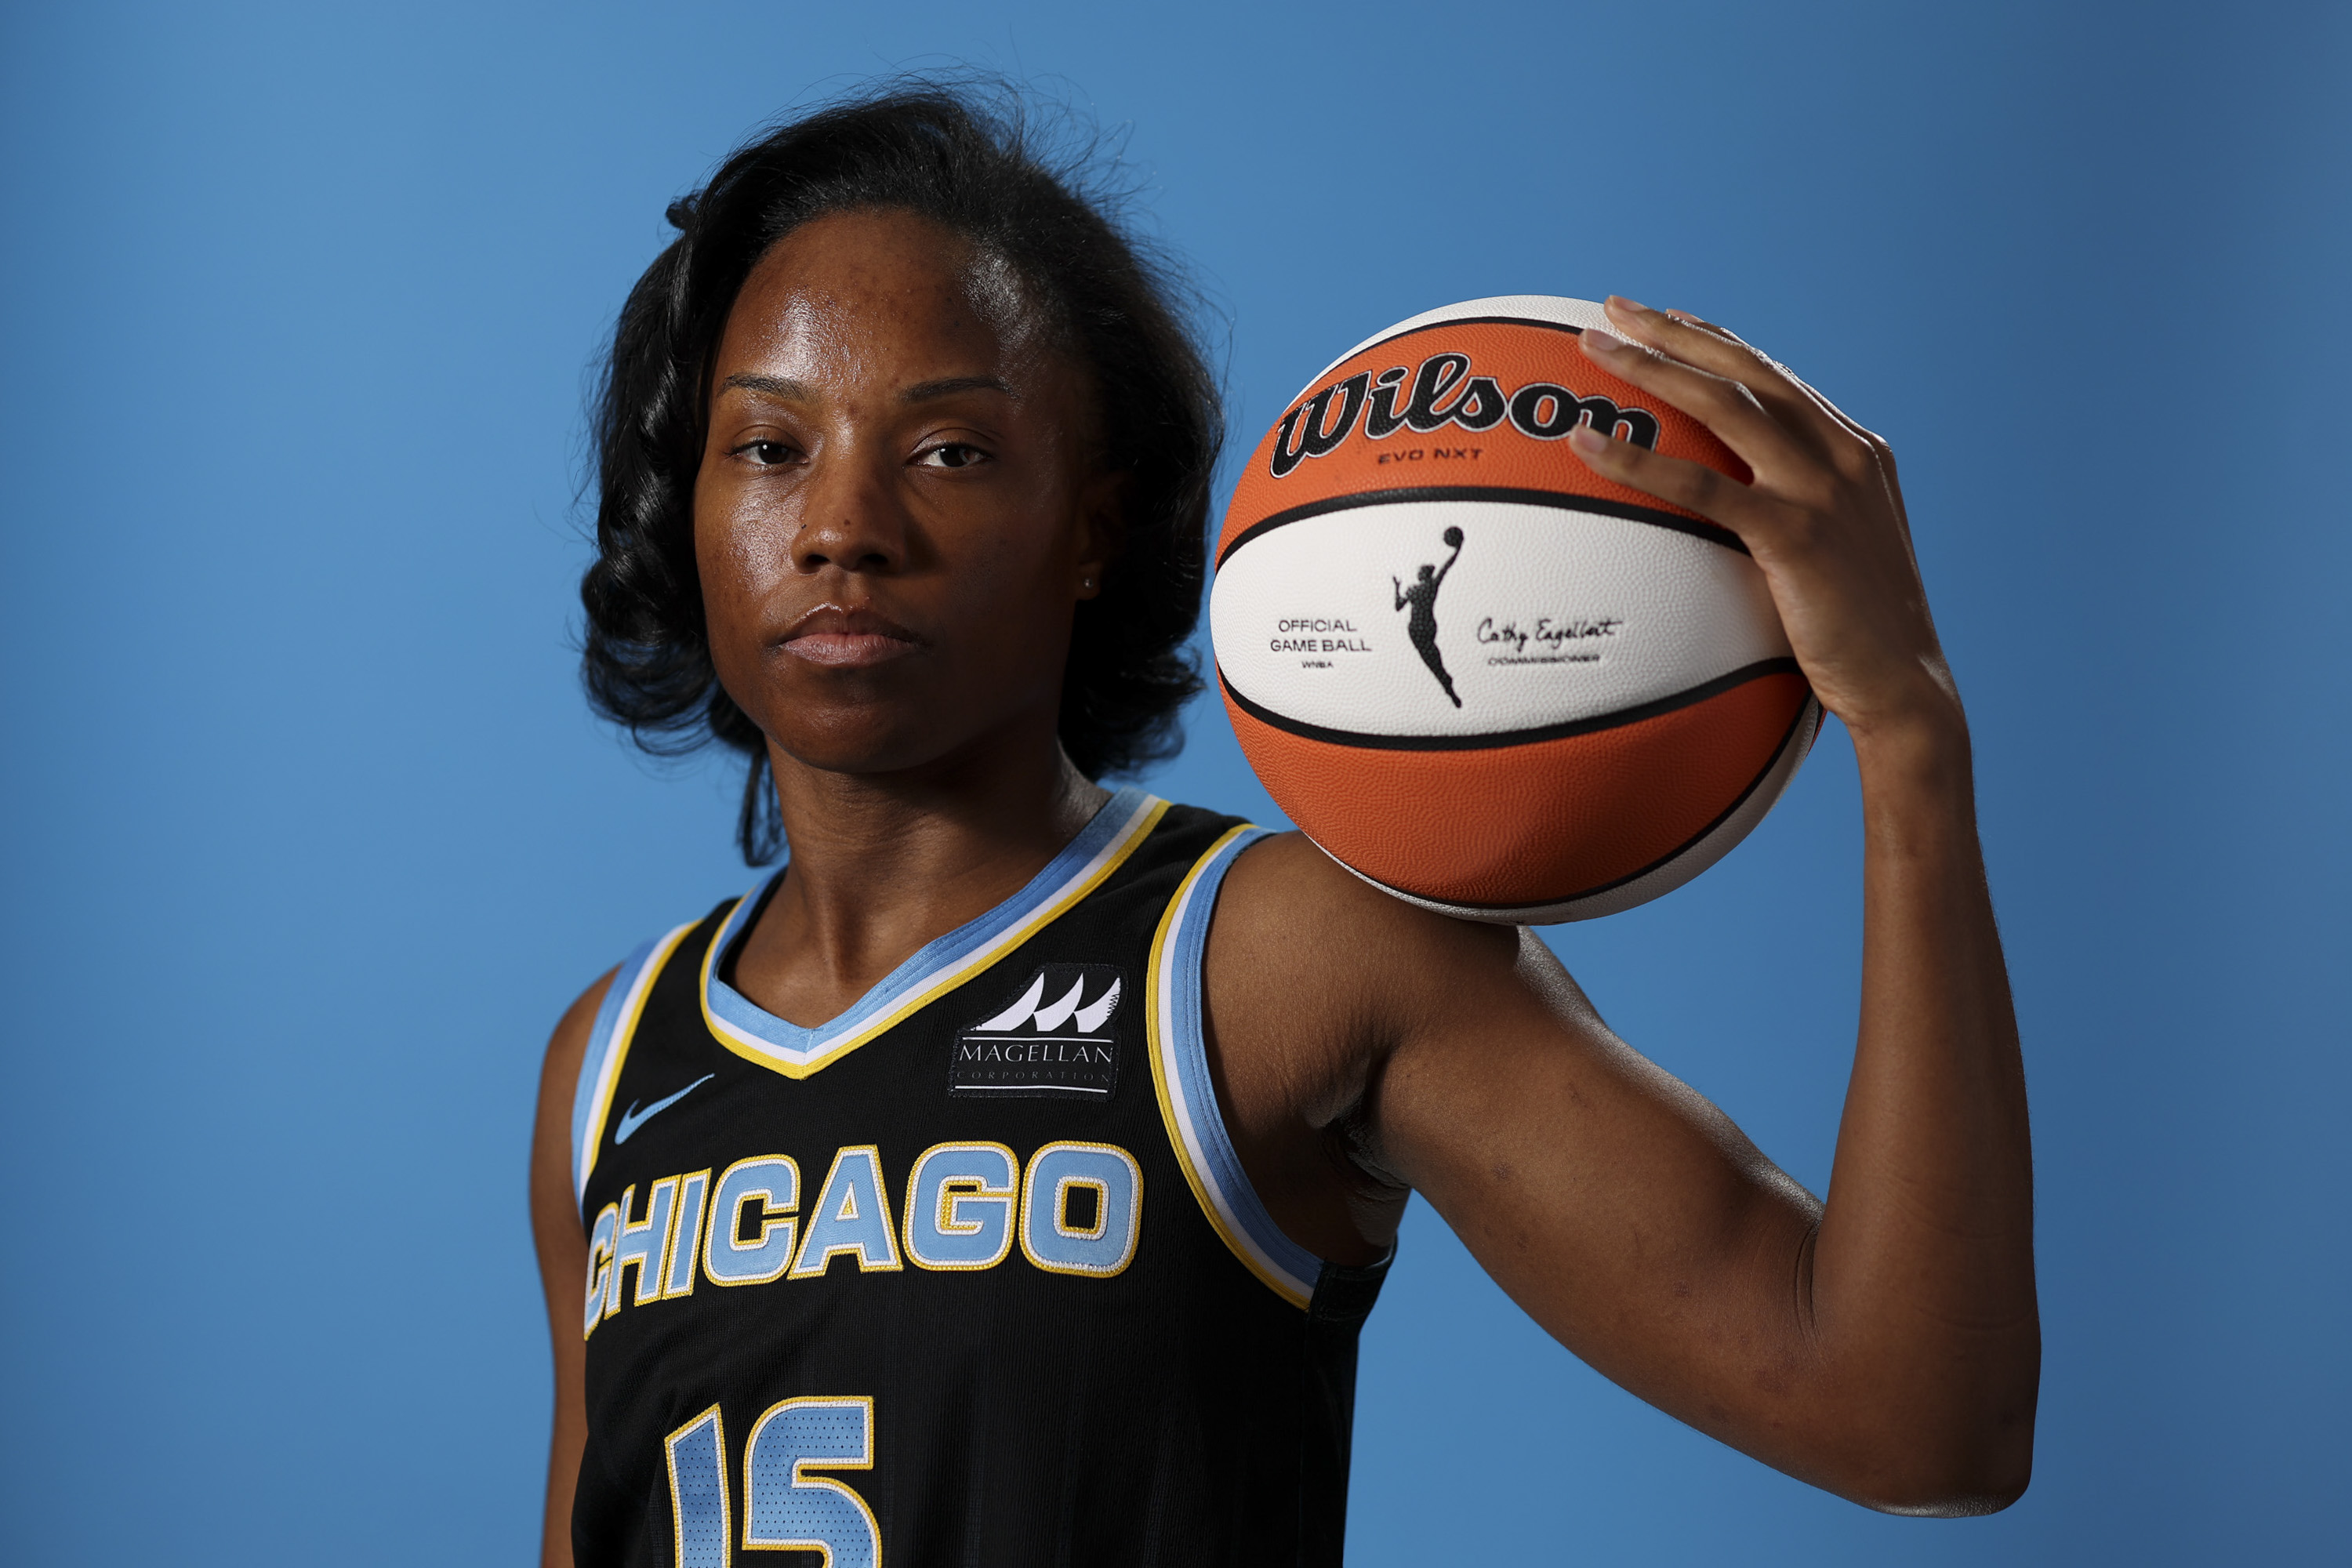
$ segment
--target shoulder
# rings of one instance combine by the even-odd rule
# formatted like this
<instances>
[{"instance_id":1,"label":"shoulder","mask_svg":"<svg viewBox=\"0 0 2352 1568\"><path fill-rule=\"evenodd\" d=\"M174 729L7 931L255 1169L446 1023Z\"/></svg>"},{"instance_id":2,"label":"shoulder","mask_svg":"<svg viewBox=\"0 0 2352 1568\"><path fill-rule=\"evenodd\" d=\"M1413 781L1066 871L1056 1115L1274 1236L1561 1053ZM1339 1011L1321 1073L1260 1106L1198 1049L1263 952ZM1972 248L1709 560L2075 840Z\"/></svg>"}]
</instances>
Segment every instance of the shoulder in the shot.
<instances>
[{"instance_id":1,"label":"shoulder","mask_svg":"<svg viewBox=\"0 0 2352 1568\"><path fill-rule=\"evenodd\" d=\"M543 1240L551 1234L552 1215L570 1212L574 1201L574 1113L578 1085L598 1016L619 971L617 966L596 979L572 1002L557 1023L544 1053L533 1127L530 1188L535 1224Z\"/></svg>"},{"instance_id":2,"label":"shoulder","mask_svg":"<svg viewBox=\"0 0 2352 1568\"><path fill-rule=\"evenodd\" d=\"M1352 1100L1379 1059L1418 1033L1512 984L1522 944L1518 929L1458 920L1408 904L1347 871L1301 833L1272 835L1247 847L1233 865L1219 895L1202 969L1204 999L1229 1071L1236 1078L1268 1074L1311 1099Z\"/></svg>"},{"instance_id":3,"label":"shoulder","mask_svg":"<svg viewBox=\"0 0 2352 1568\"><path fill-rule=\"evenodd\" d=\"M605 972L573 1000L558 1023L549 1044L546 1068L549 1082L560 1076L567 1087L579 1077L582 1065L610 1041L646 987L685 940L701 928L715 926L739 901L730 898L703 916L641 942L624 960Z\"/></svg>"},{"instance_id":4,"label":"shoulder","mask_svg":"<svg viewBox=\"0 0 2352 1568\"><path fill-rule=\"evenodd\" d=\"M641 942L628 956L596 979L571 1003L552 1030L543 1059L539 1093L536 1141L545 1160L553 1161L559 1153L575 1188L580 1173L579 1154L590 1142L636 1018L654 983L672 955L696 933L712 931L739 901L730 898L705 915Z\"/></svg>"},{"instance_id":5,"label":"shoulder","mask_svg":"<svg viewBox=\"0 0 2352 1568\"><path fill-rule=\"evenodd\" d=\"M551 1089L559 1088L567 1104L592 1037L598 1015L622 966L608 969L587 987L568 1006L556 1024L546 1048L541 1075L541 1100L544 1104Z\"/></svg>"},{"instance_id":6,"label":"shoulder","mask_svg":"<svg viewBox=\"0 0 2352 1568\"><path fill-rule=\"evenodd\" d=\"M1519 946L1517 929L1456 919L1411 905L1349 872L1300 832L1272 834L1249 846L1235 860L1222 891L1210 942L1237 961L1238 971L1286 984L1320 989L1334 984L1358 994L1369 981L1379 993L1403 994L1465 968L1510 967Z\"/></svg>"}]
</instances>

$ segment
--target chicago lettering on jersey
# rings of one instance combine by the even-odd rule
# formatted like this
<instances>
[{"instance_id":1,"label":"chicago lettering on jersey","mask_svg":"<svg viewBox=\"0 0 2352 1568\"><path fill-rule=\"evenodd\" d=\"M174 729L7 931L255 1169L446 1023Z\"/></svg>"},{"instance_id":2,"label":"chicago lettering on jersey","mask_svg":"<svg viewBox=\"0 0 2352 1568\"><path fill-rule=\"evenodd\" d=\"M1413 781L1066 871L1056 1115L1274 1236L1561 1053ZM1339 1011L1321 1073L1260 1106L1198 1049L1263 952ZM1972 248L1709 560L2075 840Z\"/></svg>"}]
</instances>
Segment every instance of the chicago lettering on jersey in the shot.
<instances>
[{"instance_id":1,"label":"chicago lettering on jersey","mask_svg":"<svg viewBox=\"0 0 2352 1568\"><path fill-rule=\"evenodd\" d=\"M1507 419L1522 434L1539 440L1556 440L1582 425L1654 450L1661 432L1656 416L1639 407L1622 407L1606 395L1581 396L1562 384L1534 381L1506 394L1492 376L1473 374L1472 358L1464 353L1445 351L1424 357L1407 385L1408 367L1395 365L1377 374L1360 373L1320 389L1288 411L1279 426L1269 464L1274 478L1284 478L1307 459L1327 456L1339 447L1360 423L1366 438L1379 442L1404 429L1426 435L1451 424L1472 432L1489 430Z\"/></svg>"},{"instance_id":2,"label":"chicago lettering on jersey","mask_svg":"<svg viewBox=\"0 0 2352 1568\"><path fill-rule=\"evenodd\" d=\"M803 1207L800 1163L782 1152L742 1159L716 1173L707 1168L628 1186L592 1223L583 1311L583 1338L625 1306L643 1307L692 1294L698 1286L727 1288L821 1279L846 1258L858 1274L897 1272L908 1266L940 1271L979 1271L1004 1264L1016 1247L1033 1267L1047 1272L1105 1279L1124 1271L1135 1255L1140 1226L1143 1177L1134 1155L1116 1145L1072 1141L1042 1145L1024 1163L1004 1144L990 1142L941 1142L921 1152L906 1173L904 1212L894 1214L879 1151L872 1144L837 1149L813 1199Z\"/></svg>"}]
</instances>

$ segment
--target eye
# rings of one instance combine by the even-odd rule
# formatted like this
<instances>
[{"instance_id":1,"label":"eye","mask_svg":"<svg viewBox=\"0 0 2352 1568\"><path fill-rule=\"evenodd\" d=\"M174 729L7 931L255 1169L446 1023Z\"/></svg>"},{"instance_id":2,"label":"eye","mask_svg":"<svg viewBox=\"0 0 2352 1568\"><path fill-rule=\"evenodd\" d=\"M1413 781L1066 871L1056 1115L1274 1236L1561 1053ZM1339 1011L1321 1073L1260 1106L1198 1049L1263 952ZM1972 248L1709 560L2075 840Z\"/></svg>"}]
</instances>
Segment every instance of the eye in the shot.
<instances>
[{"instance_id":1,"label":"eye","mask_svg":"<svg viewBox=\"0 0 2352 1568\"><path fill-rule=\"evenodd\" d=\"M774 440L760 439L745 443L732 449L730 455L744 458L758 467L778 466L791 462L795 455L793 448L785 443Z\"/></svg>"},{"instance_id":2,"label":"eye","mask_svg":"<svg viewBox=\"0 0 2352 1568\"><path fill-rule=\"evenodd\" d=\"M962 469L988 461L989 454L971 445L957 442L947 442L925 450L918 458L918 465L951 469Z\"/></svg>"}]
</instances>

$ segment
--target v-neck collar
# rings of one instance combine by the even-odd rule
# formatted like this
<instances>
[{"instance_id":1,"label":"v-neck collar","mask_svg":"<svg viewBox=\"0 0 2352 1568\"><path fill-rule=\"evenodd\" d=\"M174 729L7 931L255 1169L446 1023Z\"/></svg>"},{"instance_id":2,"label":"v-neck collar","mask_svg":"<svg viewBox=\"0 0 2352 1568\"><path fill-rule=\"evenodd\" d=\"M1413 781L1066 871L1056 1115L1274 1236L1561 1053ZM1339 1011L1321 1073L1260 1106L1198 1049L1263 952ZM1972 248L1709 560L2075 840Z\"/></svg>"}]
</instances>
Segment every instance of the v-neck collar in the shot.
<instances>
[{"instance_id":1,"label":"v-neck collar","mask_svg":"<svg viewBox=\"0 0 2352 1568\"><path fill-rule=\"evenodd\" d=\"M719 977L731 952L785 873L782 868L766 877L736 903L704 954L700 992L704 1019L716 1038L733 1053L795 1079L810 1076L982 972L1097 887L1139 847L1168 808L1167 802L1132 787L1117 793L1029 884L989 911L926 944L839 1016L814 1027L798 1026L763 1010Z\"/></svg>"}]
</instances>

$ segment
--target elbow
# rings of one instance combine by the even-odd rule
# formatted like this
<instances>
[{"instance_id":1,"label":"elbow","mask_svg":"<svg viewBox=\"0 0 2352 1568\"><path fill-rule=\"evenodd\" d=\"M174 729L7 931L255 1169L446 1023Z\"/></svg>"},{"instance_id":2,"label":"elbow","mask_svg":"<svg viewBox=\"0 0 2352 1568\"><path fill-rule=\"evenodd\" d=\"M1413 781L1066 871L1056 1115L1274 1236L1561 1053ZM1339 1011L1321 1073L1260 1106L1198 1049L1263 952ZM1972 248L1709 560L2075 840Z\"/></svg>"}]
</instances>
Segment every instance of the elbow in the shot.
<instances>
[{"instance_id":1,"label":"elbow","mask_svg":"<svg viewBox=\"0 0 2352 1568\"><path fill-rule=\"evenodd\" d=\"M2030 1325L1997 1355L1977 1355L1945 1368L1943 1376L1903 1377L1900 1371L1856 1380L1866 1389L1846 1405L1836 1449L1843 1461L1830 1489L1851 1500L1877 1511L1914 1517L1975 1517L2002 1511L2024 1496L2032 1478L2040 1377L2039 1328Z\"/></svg>"},{"instance_id":2,"label":"elbow","mask_svg":"<svg viewBox=\"0 0 2352 1568\"><path fill-rule=\"evenodd\" d=\"M1968 1518L1992 1514L2005 1510L2022 1497L2030 1481L2030 1459L2023 1464L1906 1477L1852 1497L1852 1500L1883 1513L1919 1518Z\"/></svg>"},{"instance_id":3,"label":"elbow","mask_svg":"<svg viewBox=\"0 0 2352 1568\"><path fill-rule=\"evenodd\" d=\"M1976 1431L1922 1434L1878 1447L1868 1462L1834 1489L1853 1501L1880 1512L1913 1517L1956 1518L1988 1515L2004 1510L2022 1498L2031 1481L2033 1443L2032 1420L2030 1410L2021 1419L1993 1424Z\"/></svg>"}]
</instances>

